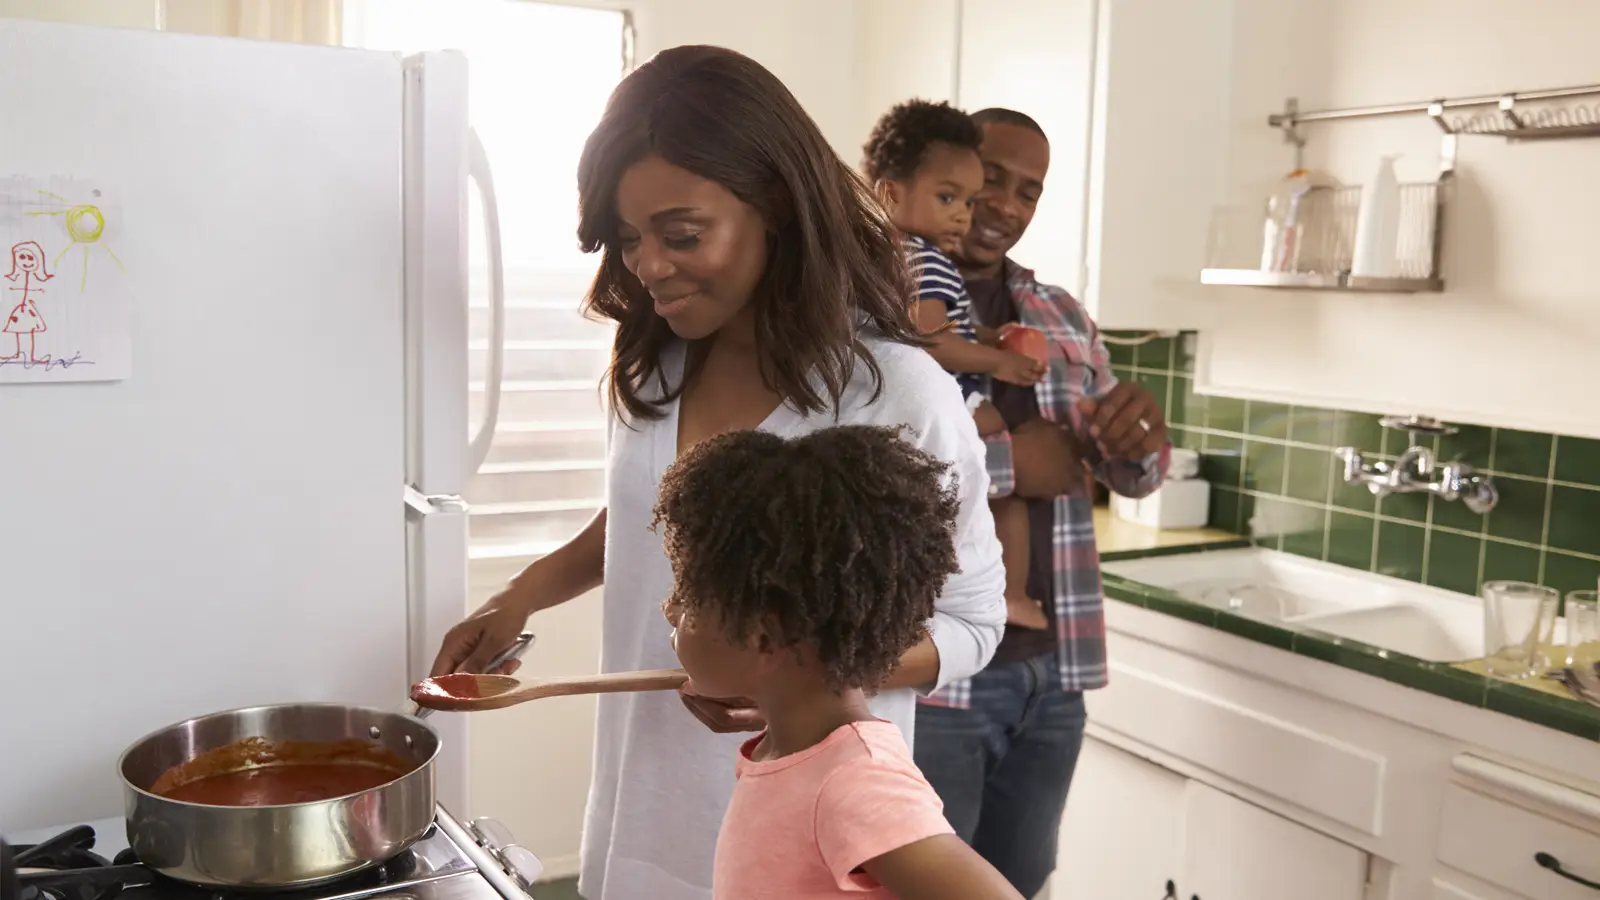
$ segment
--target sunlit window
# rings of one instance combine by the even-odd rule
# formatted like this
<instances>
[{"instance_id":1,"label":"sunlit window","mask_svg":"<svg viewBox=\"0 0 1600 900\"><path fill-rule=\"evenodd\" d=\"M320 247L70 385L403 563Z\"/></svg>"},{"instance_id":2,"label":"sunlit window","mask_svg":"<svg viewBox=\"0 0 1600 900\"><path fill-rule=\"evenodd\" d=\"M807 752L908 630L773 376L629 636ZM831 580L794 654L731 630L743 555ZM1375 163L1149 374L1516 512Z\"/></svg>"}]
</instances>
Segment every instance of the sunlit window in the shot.
<instances>
[{"instance_id":1,"label":"sunlit window","mask_svg":"<svg viewBox=\"0 0 1600 900\"><path fill-rule=\"evenodd\" d=\"M583 144L623 72L626 17L621 11L520 0L349 0L344 11L347 44L407 52L459 49L469 58L469 116L490 157L500 213L507 299L507 348L499 422L488 462L467 487L472 509L472 552L475 559L545 553L578 530L603 502L604 412L597 386L609 353L611 328L584 320L578 310L598 260L578 252L576 240L576 166ZM481 420L488 327L488 287L480 212L474 191L470 213L472 419Z\"/></svg>"}]
</instances>

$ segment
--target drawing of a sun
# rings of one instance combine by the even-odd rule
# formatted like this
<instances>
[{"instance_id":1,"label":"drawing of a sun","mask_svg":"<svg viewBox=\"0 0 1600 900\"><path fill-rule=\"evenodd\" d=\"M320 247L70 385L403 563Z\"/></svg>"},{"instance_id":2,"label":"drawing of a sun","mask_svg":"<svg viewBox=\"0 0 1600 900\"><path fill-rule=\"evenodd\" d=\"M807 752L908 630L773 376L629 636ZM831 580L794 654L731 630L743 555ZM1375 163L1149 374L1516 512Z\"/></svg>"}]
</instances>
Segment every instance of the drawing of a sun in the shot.
<instances>
[{"instance_id":1,"label":"drawing of a sun","mask_svg":"<svg viewBox=\"0 0 1600 900\"><path fill-rule=\"evenodd\" d=\"M104 212L94 203L74 204L59 195L41 190L40 194L62 204L59 209L30 212L29 215L61 216L69 241L52 262L57 265L75 247L81 247L83 260L80 292L86 287L91 250L96 247L104 251L120 270L126 271L120 260L108 245L100 242L107 226ZM100 190L95 190L91 193L95 199L100 196Z\"/></svg>"}]
</instances>

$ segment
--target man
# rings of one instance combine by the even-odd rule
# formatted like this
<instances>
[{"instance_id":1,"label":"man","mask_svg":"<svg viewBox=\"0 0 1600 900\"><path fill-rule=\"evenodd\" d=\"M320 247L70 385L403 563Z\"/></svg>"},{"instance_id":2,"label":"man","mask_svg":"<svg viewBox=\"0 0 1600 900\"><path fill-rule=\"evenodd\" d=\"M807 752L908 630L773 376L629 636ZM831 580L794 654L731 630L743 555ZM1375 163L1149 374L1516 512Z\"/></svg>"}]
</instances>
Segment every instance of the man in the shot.
<instances>
[{"instance_id":1,"label":"man","mask_svg":"<svg viewBox=\"0 0 1600 900\"><path fill-rule=\"evenodd\" d=\"M1050 623L1044 631L1009 626L990 666L968 681L951 684L918 705L915 760L940 795L952 826L1026 897L1036 896L1054 870L1060 821L1084 732L1083 692L1107 684L1102 593L1086 470L1120 494L1137 497L1152 493L1164 479L1170 455L1168 432L1159 403L1137 383L1115 381L1100 334L1080 304L1062 289L1041 283L1006 256L1031 223L1049 166L1049 144L1040 126L1027 115L1007 109L985 109L973 115L983 132L984 189L976 198L971 227L958 260L971 295L973 317L992 329L1013 321L1042 330L1061 351L1051 360L1049 374L1032 389L994 383L992 400L1012 431L989 444L989 469L998 496L1013 492L1028 500L1030 543L1029 596L1042 602Z\"/></svg>"}]
</instances>

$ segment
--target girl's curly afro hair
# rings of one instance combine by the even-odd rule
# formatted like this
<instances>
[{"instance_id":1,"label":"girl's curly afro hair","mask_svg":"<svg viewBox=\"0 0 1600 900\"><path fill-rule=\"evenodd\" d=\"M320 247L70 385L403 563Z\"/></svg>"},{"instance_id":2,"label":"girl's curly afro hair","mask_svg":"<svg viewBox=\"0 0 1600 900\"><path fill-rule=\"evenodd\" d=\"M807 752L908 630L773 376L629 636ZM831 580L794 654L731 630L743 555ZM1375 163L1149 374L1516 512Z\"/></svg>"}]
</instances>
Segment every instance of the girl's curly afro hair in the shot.
<instances>
[{"instance_id":1,"label":"girl's curly afro hair","mask_svg":"<svg viewBox=\"0 0 1600 900\"><path fill-rule=\"evenodd\" d=\"M902 440L898 429L873 426L837 426L791 440L761 431L735 431L700 443L683 454L663 476L655 517L677 578L669 603L692 615L698 610L716 614L732 644L743 645L760 626L783 646L808 646L816 655L833 690L880 686L907 650L921 640L947 577L959 570L953 535L959 504L947 464Z\"/></svg>"}]
</instances>

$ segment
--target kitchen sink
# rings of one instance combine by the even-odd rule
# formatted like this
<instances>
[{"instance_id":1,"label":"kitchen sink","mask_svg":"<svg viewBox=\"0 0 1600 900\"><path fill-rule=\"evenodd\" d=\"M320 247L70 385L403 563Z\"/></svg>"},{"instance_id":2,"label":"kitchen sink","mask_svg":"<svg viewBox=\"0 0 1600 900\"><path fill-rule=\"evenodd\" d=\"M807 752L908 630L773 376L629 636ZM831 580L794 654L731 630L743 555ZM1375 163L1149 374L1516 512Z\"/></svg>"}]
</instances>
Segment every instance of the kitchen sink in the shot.
<instances>
[{"instance_id":1,"label":"kitchen sink","mask_svg":"<svg viewBox=\"0 0 1600 900\"><path fill-rule=\"evenodd\" d=\"M1294 630L1356 641L1421 659L1438 662L1457 662L1483 657L1482 604L1477 598L1374 573L1360 571L1271 550L1248 548L1128 560L1104 564L1105 572L1172 591L1191 601Z\"/></svg>"},{"instance_id":2,"label":"kitchen sink","mask_svg":"<svg viewBox=\"0 0 1600 900\"><path fill-rule=\"evenodd\" d=\"M1461 611L1445 606L1428 606L1405 604L1331 615L1303 618L1294 623L1298 629L1349 639L1395 651L1420 659L1438 662L1459 662L1483 657L1484 642L1481 609L1465 603L1457 603Z\"/></svg>"}]
</instances>

